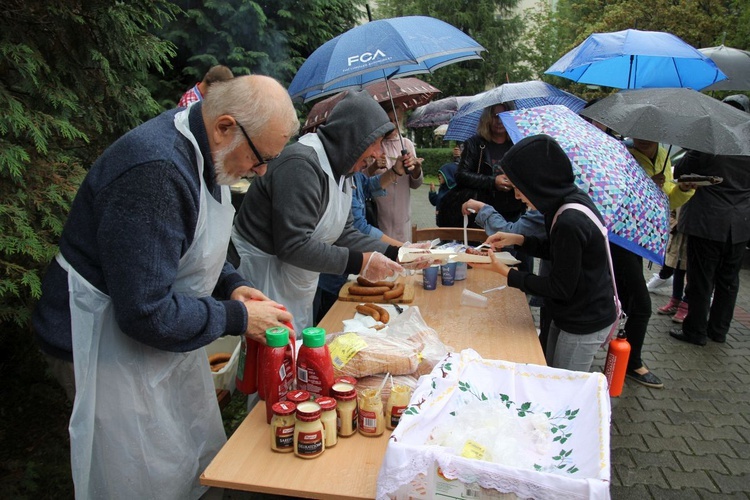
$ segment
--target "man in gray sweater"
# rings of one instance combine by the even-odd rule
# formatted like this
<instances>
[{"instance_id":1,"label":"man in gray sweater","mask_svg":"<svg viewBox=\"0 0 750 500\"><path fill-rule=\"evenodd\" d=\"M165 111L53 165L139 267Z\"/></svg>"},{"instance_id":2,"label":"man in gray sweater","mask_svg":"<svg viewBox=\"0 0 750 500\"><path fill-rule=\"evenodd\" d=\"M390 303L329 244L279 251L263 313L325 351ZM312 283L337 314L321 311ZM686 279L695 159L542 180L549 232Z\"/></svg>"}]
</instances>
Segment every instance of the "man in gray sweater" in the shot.
<instances>
[{"instance_id":1,"label":"man in gray sweater","mask_svg":"<svg viewBox=\"0 0 750 500\"><path fill-rule=\"evenodd\" d=\"M396 261L398 248L363 234L354 228L351 212L351 187L348 178L366 166L367 160L379 154L381 139L394 128L383 110L367 92L350 92L332 111L326 123L294 144L285 148L281 156L270 164L266 175L255 180L248 190L235 220L232 241L240 258L239 272L265 294L287 307L294 317L294 326L298 336L302 329L313 325L312 308L319 273L358 274L375 282L404 270ZM408 153L399 159L408 169L417 161Z\"/></svg>"}]
</instances>

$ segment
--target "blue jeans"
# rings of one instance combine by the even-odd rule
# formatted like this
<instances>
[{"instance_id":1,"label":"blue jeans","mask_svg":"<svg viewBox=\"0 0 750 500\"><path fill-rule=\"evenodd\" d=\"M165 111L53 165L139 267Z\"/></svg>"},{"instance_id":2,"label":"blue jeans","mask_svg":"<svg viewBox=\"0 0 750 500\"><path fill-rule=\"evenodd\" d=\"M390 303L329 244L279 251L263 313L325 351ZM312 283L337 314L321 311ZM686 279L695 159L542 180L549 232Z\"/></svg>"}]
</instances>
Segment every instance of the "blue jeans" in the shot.
<instances>
[{"instance_id":1,"label":"blue jeans","mask_svg":"<svg viewBox=\"0 0 750 500\"><path fill-rule=\"evenodd\" d=\"M562 330L552 321L549 330L546 353L547 364L553 367L576 371L588 372L591 367L595 354L607 338L612 326L610 325L603 329L589 334L576 334Z\"/></svg>"}]
</instances>

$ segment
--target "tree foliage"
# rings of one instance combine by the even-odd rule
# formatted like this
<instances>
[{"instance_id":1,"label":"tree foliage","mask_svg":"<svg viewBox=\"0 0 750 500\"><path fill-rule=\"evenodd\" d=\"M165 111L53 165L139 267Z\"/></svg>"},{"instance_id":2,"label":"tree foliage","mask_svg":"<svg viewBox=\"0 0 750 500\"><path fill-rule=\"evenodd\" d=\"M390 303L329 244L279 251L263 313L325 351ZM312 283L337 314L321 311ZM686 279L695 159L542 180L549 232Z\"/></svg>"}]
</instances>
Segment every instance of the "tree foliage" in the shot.
<instances>
[{"instance_id":1,"label":"tree foliage","mask_svg":"<svg viewBox=\"0 0 750 500\"><path fill-rule=\"evenodd\" d=\"M154 89L155 95L164 108L172 107L184 91L202 78L210 67L217 64L228 65L235 75L262 74L274 77L286 85L290 83L297 69L312 52L326 41L353 27L364 12L359 9L364 0L310 0L303 3L295 0L270 0L263 2L244 0L177 0L172 3L182 10L176 18L156 33L177 46L173 70L168 72Z\"/></svg>"},{"instance_id":2,"label":"tree foliage","mask_svg":"<svg viewBox=\"0 0 750 500\"><path fill-rule=\"evenodd\" d=\"M172 7L161 1L140 0L127 3L101 0L77 1L7 0L0 15L0 256L0 323L12 322L21 325L27 321L33 302L40 294L40 274L53 256L72 199L88 165L113 139L159 110L145 84L150 68L164 68L172 54L172 46L148 33L145 27L159 24L171 17Z\"/></svg>"},{"instance_id":3,"label":"tree foliage","mask_svg":"<svg viewBox=\"0 0 750 500\"><path fill-rule=\"evenodd\" d=\"M442 90L442 96L461 95L472 95L509 81L525 81L529 75L525 66L520 63L522 54L515 50L516 42L522 31L522 21L519 15L513 13L512 9L517 5L518 0L385 0L378 2L377 18L385 18L410 15L424 15L440 19L454 26L473 38L488 50L482 54L484 61L471 61L449 65L438 70L433 74L419 76Z\"/></svg>"}]
</instances>

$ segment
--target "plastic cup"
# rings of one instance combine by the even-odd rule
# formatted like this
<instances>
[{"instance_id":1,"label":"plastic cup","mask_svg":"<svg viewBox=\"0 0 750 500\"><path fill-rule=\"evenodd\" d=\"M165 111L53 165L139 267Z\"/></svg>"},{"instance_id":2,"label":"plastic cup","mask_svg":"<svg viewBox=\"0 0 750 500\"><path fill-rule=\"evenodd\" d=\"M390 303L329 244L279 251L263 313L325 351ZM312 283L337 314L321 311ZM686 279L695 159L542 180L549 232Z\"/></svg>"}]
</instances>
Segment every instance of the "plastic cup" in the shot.
<instances>
[{"instance_id":1,"label":"plastic cup","mask_svg":"<svg viewBox=\"0 0 750 500\"><path fill-rule=\"evenodd\" d=\"M454 279L456 281L466 280L468 266L466 262L457 262Z\"/></svg>"},{"instance_id":2,"label":"plastic cup","mask_svg":"<svg viewBox=\"0 0 750 500\"><path fill-rule=\"evenodd\" d=\"M462 293L461 300L461 304L467 306L485 308L488 304L488 299L484 296L471 291L465 288Z\"/></svg>"},{"instance_id":3,"label":"plastic cup","mask_svg":"<svg viewBox=\"0 0 750 500\"><path fill-rule=\"evenodd\" d=\"M430 266L430 267L423 269L423 288L426 290L435 290L437 286L437 279L439 268L439 266Z\"/></svg>"},{"instance_id":4,"label":"plastic cup","mask_svg":"<svg viewBox=\"0 0 750 500\"><path fill-rule=\"evenodd\" d=\"M444 286L452 286L454 283L456 268L456 262L452 262L442 265L441 266L441 281Z\"/></svg>"}]
</instances>

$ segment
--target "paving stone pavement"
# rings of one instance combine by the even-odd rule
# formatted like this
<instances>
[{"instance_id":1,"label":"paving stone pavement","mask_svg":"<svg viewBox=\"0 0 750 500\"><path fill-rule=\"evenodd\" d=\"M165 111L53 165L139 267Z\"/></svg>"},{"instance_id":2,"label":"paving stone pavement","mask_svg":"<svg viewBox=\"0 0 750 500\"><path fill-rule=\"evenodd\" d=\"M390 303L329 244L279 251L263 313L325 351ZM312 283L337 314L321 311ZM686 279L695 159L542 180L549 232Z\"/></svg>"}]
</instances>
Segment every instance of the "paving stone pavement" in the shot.
<instances>
[{"instance_id":1,"label":"paving stone pavement","mask_svg":"<svg viewBox=\"0 0 750 500\"><path fill-rule=\"evenodd\" d=\"M611 495L614 500L742 498L750 498L750 250L740 275L740 290L734 317L725 345L710 341L704 348L683 343L669 337L669 330L678 326L667 316L657 314L657 308L665 304L669 296L651 294L653 311L642 356L648 366L664 383L664 389L651 389L627 379L621 397L612 398L611 433ZM413 222L420 227L434 226L434 210L427 200L427 187L423 186L412 195ZM606 353L603 349L596 357L592 371L602 371ZM647 280L660 267L653 264L653 269L643 268ZM531 309L538 325L538 308Z\"/></svg>"},{"instance_id":2,"label":"paving stone pavement","mask_svg":"<svg viewBox=\"0 0 750 500\"><path fill-rule=\"evenodd\" d=\"M611 430L611 495L614 500L711 499L750 499L750 250L740 275L740 289L734 318L725 345L710 341L704 348L671 339L668 333L675 326L670 317L656 314L656 310L669 299L663 295L651 295L653 312L642 356L648 367L664 381L664 389L651 389L629 380L625 384L622 395L612 399ZM412 192L412 221L420 227L435 227L434 208L429 204L426 185ZM596 357L592 371L602 371L606 352L601 351ZM257 498L279 498L266 495L245 496L227 492L224 499ZM652 269L644 268L644 274L648 278L660 268L655 264ZM532 308L535 319L538 325L538 308Z\"/></svg>"}]
</instances>

